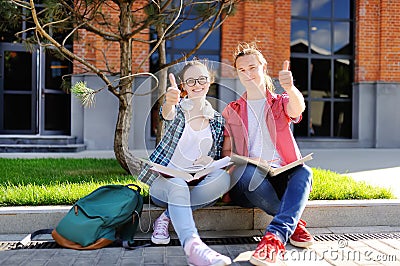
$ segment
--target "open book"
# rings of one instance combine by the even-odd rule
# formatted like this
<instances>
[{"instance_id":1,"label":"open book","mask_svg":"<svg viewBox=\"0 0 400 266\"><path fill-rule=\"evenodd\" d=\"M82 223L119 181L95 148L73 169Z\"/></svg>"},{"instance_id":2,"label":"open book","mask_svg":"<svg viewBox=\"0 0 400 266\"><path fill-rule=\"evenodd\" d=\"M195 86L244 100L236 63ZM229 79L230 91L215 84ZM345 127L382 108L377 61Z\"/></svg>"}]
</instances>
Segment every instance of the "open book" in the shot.
<instances>
[{"instance_id":1,"label":"open book","mask_svg":"<svg viewBox=\"0 0 400 266\"><path fill-rule=\"evenodd\" d=\"M144 161L148 164L152 166L150 170L156 171L160 173L165 176L176 177L182 178L188 182L199 179L205 176L213 171L217 169L226 167L232 164L231 159L229 156L220 159L212 162L211 164L203 166L204 165L194 165L187 168L177 169L173 168L169 168L165 166L149 161Z\"/></svg>"},{"instance_id":2,"label":"open book","mask_svg":"<svg viewBox=\"0 0 400 266\"><path fill-rule=\"evenodd\" d=\"M265 161L260 161L256 159L250 158L245 156L235 155L232 156L231 160L234 164L241 165L249 163L255 165L267 173L269 173L270 176L274 176L279 174L294 167L312 159L312 154L314 153L310 153L300 159L281 167L277 168L273 167Z\"/></svg>"}]
</instances>

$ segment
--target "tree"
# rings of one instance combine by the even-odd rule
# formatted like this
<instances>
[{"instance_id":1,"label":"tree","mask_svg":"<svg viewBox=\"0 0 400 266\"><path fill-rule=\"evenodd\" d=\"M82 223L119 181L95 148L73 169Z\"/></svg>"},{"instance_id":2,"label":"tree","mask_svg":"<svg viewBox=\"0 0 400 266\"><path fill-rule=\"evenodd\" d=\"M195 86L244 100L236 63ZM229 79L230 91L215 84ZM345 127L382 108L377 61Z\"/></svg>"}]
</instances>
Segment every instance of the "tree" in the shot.
<instances>
[{"instance_id":1,"label":"tree","mask_svg":"<svg viewBox=\"0 0 400 266\"><path fill-rule=\"evenodd\" d=\"M134 77L141 74L155 75L141 72L141 68L149 59L152 54L157 51L159 55L159 71L194 54L211 33L222 24L231 13L237 0L208 1L204 0L153 0L149 1L135 0L44 0L41 9L37 7L38 0L8 0L2 8L4 13L13 14L25 9L29 12L18 15L10 15L10 26L16 20L25 19L30 21L33 26L27 30L35 32L26 42L38 44L47 48L55 49L62 55L87 72L95 73L104 83L104 88L96 90L88 88L82 83L74 85L71 91L83 100L84 104L89 105L93 102L96 93L105 88L118 99L119 109L114 138L114 150L116 158L125 170L139 171L142 163L129 152L128 145L128 140L131 124L133 107L132 102L133 95L132 88ZM104 51L105 68L102 68L79 55L70 51L65 44L72 39L76 42L80 42L80 35L86 32L90 32L101 38L106 42L117 43L119 47L119 69L116 71L107 64L107 56ZM167 65L165 47L166 41L178 38L208 24L209 28L203 37L191 51ZM136 44L144 44L152 45L152 49L142 61L135 68L132 63L132 51ZM164 94L167 81L166 71L160 71L158 91L159 97ZM196 22L192 29L181 30L180 27L184 21L189 19ZM151 28L155 29L156 38L150 39L143 35ZM117 21L110 19L109 9L118 13ZM65 38L61 39L55 38L54 32L63 31ZM109 75L118 77L117 82L110 80Z\"/></svg>"}]
</instances>

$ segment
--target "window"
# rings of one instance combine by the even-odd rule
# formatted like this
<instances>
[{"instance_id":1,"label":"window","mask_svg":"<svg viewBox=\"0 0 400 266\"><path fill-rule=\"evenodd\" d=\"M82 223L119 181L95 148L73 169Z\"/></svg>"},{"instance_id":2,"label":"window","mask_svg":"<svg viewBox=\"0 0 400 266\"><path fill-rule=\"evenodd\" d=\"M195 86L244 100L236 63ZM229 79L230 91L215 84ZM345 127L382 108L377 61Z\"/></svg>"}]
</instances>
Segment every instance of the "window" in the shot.
<instances>
[{"instance_id":1,"label":"window","mask_svg":"<svg viewBox=\"0 0 400 266\"><path fill-rule=\"evenodd\" d=\"M166 56L167 64L189 53L199 42L203 37L209 28L208 21L196 30L166 42ZM206 59L210 61L215 61L220 62L220 28L216 28L210 35L202 45L196 52L197 53L186 59L190 60L194 57L201 59ZM152 94L152 103L155 103L152 108L151 134L152 138L156 136L158 112L159 112L159 107L156 103L158 95L157 91ZM199 22L195 12L191 9L191 13L187 19L182 20L177 32L181 32L192 29L194 25ZM158 70L159 57L158 53L154 53L150 59L150 71L155 74ZM214 97L218 97L218 84L212 84L209 91L208 96ZM157 37L154 29L150 29L150 36L153 40ZM207 100L216 107L215 102L209 99Z\"/></svg>"},{"instance_id":2,"label":"window","mask_svg":"<svg viewBox=\"0 0 400 266\"><path fill-rule=\"evenodd\" d=\"M70 134L70 95L65 93L62 87L62 80L69 81L69 75L72 71L72 63L63 57L56 49L39 47L32 39L34 30L27 30L35 26L28 10L18 6L14 3L5 3L4 11L0 13L0 24L5 26L4 30L0 30L0 66L4 65L4 68L0 67L0 132L16 134ZM61 43L68 34L69 25L53 24L50 28L50 35ZM37 0L35 2L37 13L43 13L45 9L45 1ZM72 51L72 37L66 41L66 47ZM24 46L23 42L33 43L32 47ZM7 21L16 22L5 25ZM15 15L13 11L18 11Z\"/></svg>"},{"instance_id":3,"label":"window","mask_svg":"<svg viewBox=\"0 0 400 266\"><path fill-rule=\"evenodd\" d=\"M292 0L291 41L291 69L293 73L295 84L305 97L307 108L300 123L294 126L294 133L296 137L323 137L352 138L352 87L354 66L354 49L353 32L354 24L353 13L354 5L353 1L347 0Z\"/></svg>"}]
</instances>

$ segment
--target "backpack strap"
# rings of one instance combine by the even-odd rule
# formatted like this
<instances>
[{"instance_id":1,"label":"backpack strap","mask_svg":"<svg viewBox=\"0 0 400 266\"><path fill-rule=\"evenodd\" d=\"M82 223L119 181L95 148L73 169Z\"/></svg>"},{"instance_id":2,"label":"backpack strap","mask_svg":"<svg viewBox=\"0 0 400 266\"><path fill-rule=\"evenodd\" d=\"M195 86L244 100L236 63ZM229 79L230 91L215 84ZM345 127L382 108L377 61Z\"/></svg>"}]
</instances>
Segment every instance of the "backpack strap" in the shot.
<instances>
[{"instance_id":1,"label":"backpack strap","mask_svg":"<svg viewBox=\"0 0 400 266\"><path fill-rule=\"evenodd\" d=\"M134 246L129 243L129 241L122 241L122 247L126 249L133 250L140 248L144 248L145 247L151 246L151 244L149 243L142 245L138 246Z\"/></svg>"},{"instance_id":2,"label":"backpack strap","mask_svg":"<svg viewBox=\"0 0 400 266\"><path fill-rule=\"evenodd\" d=\"M151 227L151 212L150 214L151 208L150 206L151 202L151 197L149 193L148 198L149 198L148 207L149 205L148 213L149 213L148 215L149 219L148 228L145 230L143 230L140 218L141 215L140 215L136 212L137 215L139 220L139 227L142 233L148 233L150 231Z\"/></svg>"},{"instance_id":3,"label":"backpack strap","mask_svg":"<svg viewBox=\"0 0 400 266\"><path fill-rule=\"evenodd\" d=\"M24 246L24 247L28 245L28 243L32 241L34 237L39 236L37 235L50 234L50 236L53 230L54 229L40 229L33 232L34 233L29 234L24 238L18 242L17 246Z\"/></svg>"}]
</instances>

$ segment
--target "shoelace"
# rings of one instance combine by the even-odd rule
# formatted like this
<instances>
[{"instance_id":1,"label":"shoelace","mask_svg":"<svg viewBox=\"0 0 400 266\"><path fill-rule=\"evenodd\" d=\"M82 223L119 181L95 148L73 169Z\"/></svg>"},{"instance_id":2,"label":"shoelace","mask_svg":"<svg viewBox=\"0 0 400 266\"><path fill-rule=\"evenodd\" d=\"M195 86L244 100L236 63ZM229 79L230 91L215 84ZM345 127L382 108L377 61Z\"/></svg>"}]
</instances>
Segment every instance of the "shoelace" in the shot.
<instances>
[{"instance_id":1,"label":"shoelace","mask_svg":"<svg viewBox=\"0 0 400 266\"><path fill-rule=\"evenodd\" d=\"M191 252L196 253L199 257L204 258L208 261L210 262L212 259L213 258L218 256L218 253L207 246L203 243L200 244L193 247Z\"/></svg>"},{"instance_id":2,"label":"shoelace","mask_svg":"<svg viewBox=\"0 0 400 266\"><path fill-rule=\"evenodd\" d=\"M168 229L169 221L168 219L160 219L155 222L154 235L165 235L165 233Z\"/></svg>"},{"instance_id":3,"label":"shoelace","mask_svg":"<svg viewBox=\"0 0 400 266\"><path fill-rule=\"evenodd\" d=\"M270 235L266 235L263 239L264 245L261 246L262 248L257 249L256 252L258 251L259 253L262 249L263 250L267 253L266 254L270 255L272 251L276 252L277 254L283 257L285 252L285 248L283 244L278 240L274 238L274 237Z\"/></svg>"}]
</instances>

